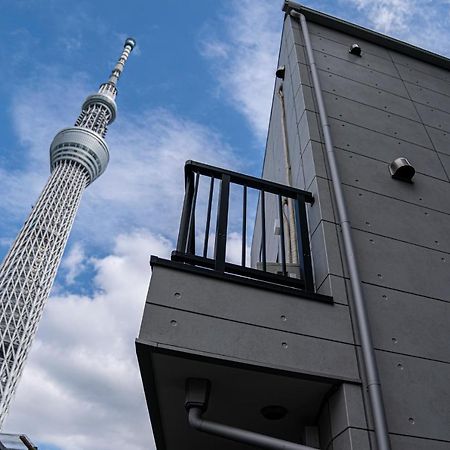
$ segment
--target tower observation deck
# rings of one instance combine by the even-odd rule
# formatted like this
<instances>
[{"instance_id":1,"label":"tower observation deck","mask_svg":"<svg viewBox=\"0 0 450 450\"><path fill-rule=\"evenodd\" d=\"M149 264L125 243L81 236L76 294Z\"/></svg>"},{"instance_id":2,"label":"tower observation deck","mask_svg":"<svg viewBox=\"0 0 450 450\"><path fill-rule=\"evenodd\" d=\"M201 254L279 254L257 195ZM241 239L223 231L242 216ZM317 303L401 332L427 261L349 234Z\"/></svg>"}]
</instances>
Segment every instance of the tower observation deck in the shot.
<instances>
[{"instance_id":1,"label":"tower observation deck","mask_svg":"<svg viewBox=\"0 0 450 450\"><path fill-rule=\"evenodd\" d=\"M123 51L108 80L100 86L98 92L87 97L82 106L82 110L74 126L61 130L55 137L50 147L51 174L32 211L11 247L0 268L0 427L6 415L20 377L47 298L51 289L84 189L105 171L109 160L109 152L105 137L108 125L114 121L117 111L115 100L117 93L117 84L130 53L135 45L135 40L129 37L125 42Z\"/></svg>"}]
</instances>

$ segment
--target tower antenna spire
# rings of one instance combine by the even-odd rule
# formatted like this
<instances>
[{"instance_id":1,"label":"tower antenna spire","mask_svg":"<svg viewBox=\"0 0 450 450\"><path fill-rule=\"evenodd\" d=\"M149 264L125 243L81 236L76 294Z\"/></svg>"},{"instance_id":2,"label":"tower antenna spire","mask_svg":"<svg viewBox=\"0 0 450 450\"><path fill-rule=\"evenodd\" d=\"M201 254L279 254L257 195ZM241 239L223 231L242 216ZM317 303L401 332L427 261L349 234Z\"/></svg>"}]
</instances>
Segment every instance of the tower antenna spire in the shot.
<instances>
[{"instance_id":1,"label":"tower antenna spire","mask_svg":"<svg viewBox=\"0 0 450 450\"><path fill-rule=\"evenodd\" d=\"M110 76L108 82L116 85L119 78L123 70L125 64L131 52L135 46L136 42L134 38L127 38L125 42L123 51Z\"/></svg>"},{"instance_id":2,"label":"tower antenna spire","mask_svg":"<svg viewBox=\"0 0 450 450\"><path fill-rule=\"evenodd\" d=\"M124 44L124 48L121 55L112 71L108 81L102 84L99 89L99 93L108 95L115 99L117 92L117 83L123 71L126 62L131 52L136 44L136 40L130 37L126 39Z\"/></svg>"}]
</instances>

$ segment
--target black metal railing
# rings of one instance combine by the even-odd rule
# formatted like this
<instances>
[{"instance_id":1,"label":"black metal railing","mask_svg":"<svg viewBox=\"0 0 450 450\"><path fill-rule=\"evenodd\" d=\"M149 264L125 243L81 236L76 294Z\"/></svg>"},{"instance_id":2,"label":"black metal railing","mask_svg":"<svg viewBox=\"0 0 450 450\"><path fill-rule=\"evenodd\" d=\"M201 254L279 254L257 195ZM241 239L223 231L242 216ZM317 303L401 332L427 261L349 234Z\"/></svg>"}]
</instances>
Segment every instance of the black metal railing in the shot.
<instances>
[{"instance_id":1,"label":"black metal railing","mask_svg":"<svg viewBox=\"0 0 450 450\"><path fill-rule=\"evenodd\" d=\"M310 292L314 292L310 247L305 204L314 201L311 193L280 184L188 160L185 165L185 194L177 246L177 250L172 253L172 260L187 263L216 271L288 286ZM291 265L286 259L286 230L288 218L285 213L286 199L291 199L290 204L294 211L296 260L298 267L298 277L288 270ZM249 218L256 218L256 201L259 197L259 207L255 227L262 227L252 231L260 236L261 244L258 257L253 259L254 268L249 261L247 239ZM227 247L230 243L230 224L233 230L233 237L240 233L240 262L227 260ZM278 225L276 235L270 236L272 247L277 246L277 261L268 261L268 243L267 220L277 220ZM233 200L232 214L234 219L230 221L230 199ZM212 216L216 209L215 230L213 227ZM204 199L199 200L200 184ZM214 246L210 240L210 236L214 236ZM266 216L269 207L271 218ZM216 184L220 187L216 193ZM274 264L279 270L273 270ZM250 212L251 202L254 207ZM272 265L272 271L267 269ZM200 215L204 220L200 222ZM237 201L242 203L236 206Z\"/></svg>"}]
</instances>

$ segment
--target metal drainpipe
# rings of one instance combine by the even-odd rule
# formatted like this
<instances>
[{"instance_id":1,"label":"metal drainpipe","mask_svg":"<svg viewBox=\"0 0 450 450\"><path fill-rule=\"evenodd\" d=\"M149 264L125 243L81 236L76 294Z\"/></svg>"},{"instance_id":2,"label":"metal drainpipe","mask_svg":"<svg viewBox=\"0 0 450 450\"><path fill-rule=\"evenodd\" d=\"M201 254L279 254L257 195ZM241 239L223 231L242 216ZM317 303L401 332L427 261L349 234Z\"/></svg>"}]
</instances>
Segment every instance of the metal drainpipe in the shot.
<instances>
[{"instance_id":1,"label":"metal drainpipe","mask_svg":"<svg viewBox=\"0 0 450 450\"><path fill-rule=\"evenodd\" d=\"M219 436L231 440L265 449L274 450L319 450L315 448L298 444L246 430L202 419L203 409L200 407L188 406L188 421L191 426L199 431Z\"/></svg>"},{"instance_id":2,"label":"metal drainpipe","mask_svg":"<svg viewBox=\"0 0 450 450\"><path fill-rule=\"evenodd\" d=\"M277 92L280 100L281 112L281 120L283 140L283 146L285 159L286 181L288 186L292 186L292 178L290 158L287 134L286 120L284 96L283 89L283 85L281 85ZM289 263L298 264L298 252L296 236L295 219L293 201L291 198L287 198L288 215L289 215L287 222L288 227L289 245Z\"/></svg>"},{"instance_id":3,"label":"metal drainpipe","mask_svg":"<svg viewBox=\"0 0 450 450\"><path fill-rule=\"evenodd\" d=\"M304 39L312 77L313 87L318 105L320 121L324 138L327 162L331 173L331 179L334 191L338 214L339 223L341 227L344 246L344 252L349 272L353 297L349 299L353 310L355 312L361 347L363 364L366 377L371 411L373 416L374 428L378 450L390 450L390 445L384 408L381 387L366 306L361 287L361 281L357 264L351 232L351 225L349 221L333 145L317 69L312 48L305 16L297 11L291 11L291 16L299 19Z\"/></svg>"}]
</instances>

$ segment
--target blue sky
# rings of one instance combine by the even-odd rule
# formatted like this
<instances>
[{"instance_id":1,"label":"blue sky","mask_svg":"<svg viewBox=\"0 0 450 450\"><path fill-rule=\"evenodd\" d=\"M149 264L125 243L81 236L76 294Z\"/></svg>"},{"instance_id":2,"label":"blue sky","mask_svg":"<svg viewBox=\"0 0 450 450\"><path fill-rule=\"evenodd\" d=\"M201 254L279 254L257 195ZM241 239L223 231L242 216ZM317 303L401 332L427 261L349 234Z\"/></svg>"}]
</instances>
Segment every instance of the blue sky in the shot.
<instances>
[{"instance_id":1,"label":"blue sky","mask_svg":"<svg viewBox=\"0 0 450 450\"><path fill-rule=\"evenodd\" d=\"M282 23L281 0L208 1L204 0L129 1L1 0L0 28L2 69L0 123L0 255L4 256L49 175L48 146L58 130L75 122L82 100L105 80L120 53L125 36L132 35L139 43L129 60L119 85L118 116L107 135L112 157L107 172L86 191L57 278L4 430L26 433L45 450L153 449L153 441L134 352L150 272L148 264L149 254L168 256L174 246L183 191L183 161L192 159L260 175ZM449 1L383 0L304 1L304 4L391 35L449 56Z\"/></svg>"}]
</instances>

